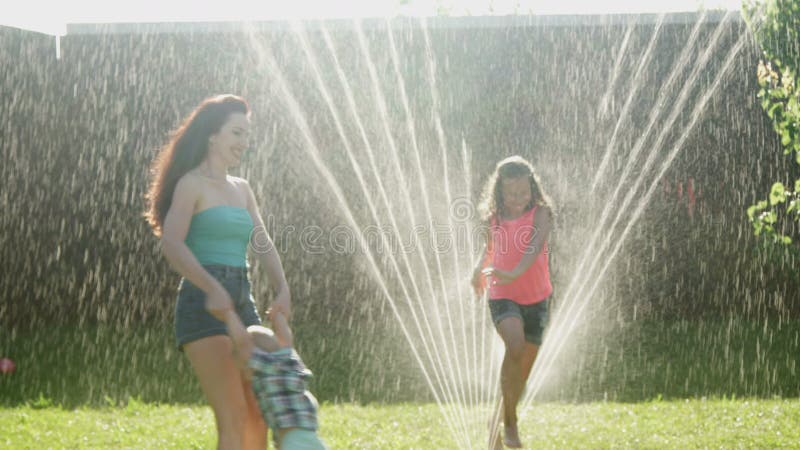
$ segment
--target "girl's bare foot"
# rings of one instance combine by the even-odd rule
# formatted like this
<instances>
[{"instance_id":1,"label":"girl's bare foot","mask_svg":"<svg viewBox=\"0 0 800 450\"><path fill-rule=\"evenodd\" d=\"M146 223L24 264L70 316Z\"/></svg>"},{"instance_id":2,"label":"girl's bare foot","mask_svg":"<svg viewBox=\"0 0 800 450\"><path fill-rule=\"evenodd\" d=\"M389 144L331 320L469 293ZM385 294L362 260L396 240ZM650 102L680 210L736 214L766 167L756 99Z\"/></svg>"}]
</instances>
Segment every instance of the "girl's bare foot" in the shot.
<instances>
[{"instance_id":1,"label":"girl's bare foot","mask_svg":"<svg viewBox=\"0 0 800 450\"><path fill-rule=\"evenodd\" d=\"M505 445L510 448L522 448L522 444L518 435L518 431L516 425L512 426L504 425L504 436L503 441Z\"/></svg>"}]
</instances>

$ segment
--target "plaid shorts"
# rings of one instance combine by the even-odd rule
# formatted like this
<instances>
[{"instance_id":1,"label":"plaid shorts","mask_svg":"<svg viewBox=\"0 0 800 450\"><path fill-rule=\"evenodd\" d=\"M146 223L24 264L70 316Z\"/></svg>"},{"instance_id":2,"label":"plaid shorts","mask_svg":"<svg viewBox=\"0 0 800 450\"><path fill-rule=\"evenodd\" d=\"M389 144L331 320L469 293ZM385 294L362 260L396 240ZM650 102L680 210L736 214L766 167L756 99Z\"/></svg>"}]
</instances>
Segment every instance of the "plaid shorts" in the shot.
<instances>
[{"instance_id":1,"label":"plaid shorts","mask_svg":"<svg viewBox=\"0 0 800 450\"><path fill-rule=\"evenodd\" d=\"M283 348L273 352L267 352L255 349L247 365L253 370L251 385L265 421L273 430L273 436L276 440L280 429L297 428L314 431L318 429L317 413L318 409L317 401L307 389L307 381L312 377L312 373L305 366L297 353L292 348Z\"/></svg>"}]
</instances>

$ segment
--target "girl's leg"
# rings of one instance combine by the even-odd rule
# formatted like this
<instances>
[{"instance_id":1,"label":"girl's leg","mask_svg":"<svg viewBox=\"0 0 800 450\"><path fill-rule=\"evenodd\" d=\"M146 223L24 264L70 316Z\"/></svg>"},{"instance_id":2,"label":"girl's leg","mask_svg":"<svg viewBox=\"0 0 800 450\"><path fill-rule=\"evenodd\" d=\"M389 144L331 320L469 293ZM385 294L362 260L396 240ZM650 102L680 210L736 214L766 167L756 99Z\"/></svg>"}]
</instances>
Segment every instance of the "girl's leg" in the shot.
<instances>
[{"instance_id":1,"label":"girl's leg","mask_svg":"<svg viewBox=\"0 0 800 450\"><path fill-rule=\"evenodd\" d=\"M505 442L507 446L516 448L521 446L517 430L517 404L524 388L527 377L529 373L528 360L532 362L524 335L523 325L521 319L517 317L509 317L497 323L497 330L504 342L506 350L501 370L501 381Z\"/></svg>"},{"instance_id":2,"label":"girl's leg","mask_svg":"<svg viewBox=\"0 0 800 450\"><path fill-rule=\"evenodd\" d=\"M523 381L523 390L528 379L532 369L534 363L538 354L539 346L530 343L526 341L525 344L521 364L521 368L522 372L521 377Z\"/></svg>"},{"instance_id":3,"label":"girl's leg","mask_svg":"<svg viewBox=\"0 0 800 450\"><path fill-rule=\"evenodd\" d=\"M225 450L237 450L242 448L248 414L248 405L243 387L241 371L237 368L232 355L232 343L227 335L216 335L197 340L185 345L184 349L199 380L202 389L215 415L218 434L218 449Z\"/></svg>"}]
</instances>

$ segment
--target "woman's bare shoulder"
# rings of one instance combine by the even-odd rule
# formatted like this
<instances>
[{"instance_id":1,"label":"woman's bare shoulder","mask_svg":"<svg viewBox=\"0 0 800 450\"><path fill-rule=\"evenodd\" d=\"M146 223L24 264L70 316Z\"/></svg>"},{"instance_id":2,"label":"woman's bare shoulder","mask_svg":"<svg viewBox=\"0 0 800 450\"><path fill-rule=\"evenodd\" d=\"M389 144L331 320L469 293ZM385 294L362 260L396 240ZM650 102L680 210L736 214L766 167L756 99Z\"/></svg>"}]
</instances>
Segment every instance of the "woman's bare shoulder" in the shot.
<instances>
[{"instance_id":1,"label":"woman's bare shoulder","mask_svg":"<svg viewBox=\"0 0 800 450\"><path fill-rule=\"evenodd\" d=\"M181 188L194 190L196 191L202 189L203 184L202 179L199 175L197 175L190 171L181 176L178 180L176 186L176 190L180 186Z\"/></svg>"},{"instance_id":2,"label":"woman's bare shoulder","mask_svg":"<svg viewBox=\"0 0 800 450\"><path fill-rule=\"evenodd\" d=\"M249 185L249 184L247 180L243 178L230 175L228 177L229 181L230 181L238 186L245 186Z\"/></svg>"},{"instance_id":3,"label":"woman's bare shoulder","mask_svg":"<svg viewBox=\"0 0 800 450\"><path fill-rule=\"evenodd\" d=\"M251 199L254 195L247 180L241 177L229 176L229 180L236 188L240 195L243 195L248 205L251 203Z\"/></svg>"},{"instance_id":4,"label":"woman's bare shoulder","mask_svg":"<svg viewBox=\"0 0 800 450\"><path fill-rule=\"evenodd\" d=\"M190 170L184 174L178 179L178 183L189 184L195 186L199 185L203 179L201 175L197 174L194 170Z\"/></svg>"},{"instance_id":5,"label":"woman's bare shoulder","mask_svg":"<svg viewBox=\"0 0 800 450\"><path fill-rule=\"evenodd\" d=\"M202 196L200 184L196 178L187 174L185 174L176 181L172 195L170 210L178 210L187 214L195 211Z\"/></svg>"}]
</instances>

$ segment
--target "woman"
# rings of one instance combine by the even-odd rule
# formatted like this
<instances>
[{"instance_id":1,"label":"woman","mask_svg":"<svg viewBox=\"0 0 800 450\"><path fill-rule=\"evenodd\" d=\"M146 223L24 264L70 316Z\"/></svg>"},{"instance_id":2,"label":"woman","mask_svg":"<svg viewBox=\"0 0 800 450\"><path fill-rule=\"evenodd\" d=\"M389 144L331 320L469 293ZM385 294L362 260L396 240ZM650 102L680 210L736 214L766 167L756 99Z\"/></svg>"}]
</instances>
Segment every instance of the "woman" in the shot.
<instances>
[{"instance_id":1,"label":"woman","mask_svg":"<svg viewBox=\"0 0 800 450\"><path fill-rule=\"evenodd\" d=\"M175 130L152 164L146 216L154 232L161 240L162 252L171 266L182 275L176 308L175 329L178 347L186 353L215 415L220 449L266 448L267 430L253 393L243 371L253 345L245 327L260 324L247 275L247 249L251 237L259 237L262 242L254 243L255 253L261 260L276 296L271 308L290 318L291 301L288 287L280 260L266 231L252 190L246 180L228 175L229 168L239 165L242 152L247 148L250 126L250 108L244 99L230 94L205 99Z\"/></svg>"}]
</instances>

